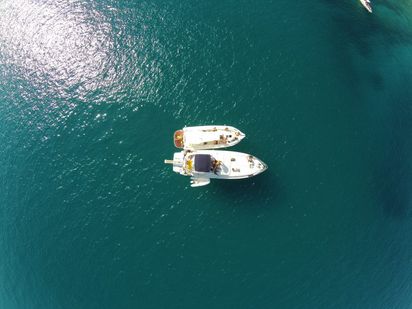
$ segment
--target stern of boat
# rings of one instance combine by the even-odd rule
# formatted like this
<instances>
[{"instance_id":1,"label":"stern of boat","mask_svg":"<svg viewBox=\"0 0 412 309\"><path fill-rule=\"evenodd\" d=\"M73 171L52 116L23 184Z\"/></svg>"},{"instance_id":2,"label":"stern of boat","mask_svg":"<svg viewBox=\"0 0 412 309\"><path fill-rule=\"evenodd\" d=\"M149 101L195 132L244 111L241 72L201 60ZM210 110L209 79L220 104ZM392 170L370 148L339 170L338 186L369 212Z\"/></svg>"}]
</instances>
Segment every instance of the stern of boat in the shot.
<instances>
[{"instance_id":1,"label":"stern of boat","mask_svg":"<svg viewBox=\"0 0 412 309\"><path fill-rule=\"evenodd\" d=\"M181 152L176 152L178 153L174 153L173 160L164 160L164 163L167 164L171 164L173 168L173 171L177 173L181 173L183 169L184 163L184 154Z\"/></svg>"},{"instance_id":2,"label":"stern of boat","mask_svg":"<svg viewBox=\"0 0 412 309\"><path fill-rule=\"evenodd\" d=\"M176 130L174 134L174 143L175 147L179 148L183 148L184 146L184 134L183 130Z\"/></svg>"}]
</instances>

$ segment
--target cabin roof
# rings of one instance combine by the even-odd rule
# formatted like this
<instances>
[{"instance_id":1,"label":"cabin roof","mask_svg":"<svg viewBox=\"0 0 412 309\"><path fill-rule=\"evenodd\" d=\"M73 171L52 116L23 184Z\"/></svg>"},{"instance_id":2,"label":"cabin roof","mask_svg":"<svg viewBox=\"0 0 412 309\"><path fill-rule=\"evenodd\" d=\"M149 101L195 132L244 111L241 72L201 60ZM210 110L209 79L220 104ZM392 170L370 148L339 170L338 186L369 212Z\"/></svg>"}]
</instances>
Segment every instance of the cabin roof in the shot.
<instances>
[{"instance_id":1,"label":"cabin roof","mask_svg":"<svg viewBox=\"0 0 412 309\"><path fill-rule=\"evenodd\" d=\"M196 154L194 160L194 165L195 171L200 172L210 172L211 164L211 155L207 154Z\"/></svg>"}]
</instances>

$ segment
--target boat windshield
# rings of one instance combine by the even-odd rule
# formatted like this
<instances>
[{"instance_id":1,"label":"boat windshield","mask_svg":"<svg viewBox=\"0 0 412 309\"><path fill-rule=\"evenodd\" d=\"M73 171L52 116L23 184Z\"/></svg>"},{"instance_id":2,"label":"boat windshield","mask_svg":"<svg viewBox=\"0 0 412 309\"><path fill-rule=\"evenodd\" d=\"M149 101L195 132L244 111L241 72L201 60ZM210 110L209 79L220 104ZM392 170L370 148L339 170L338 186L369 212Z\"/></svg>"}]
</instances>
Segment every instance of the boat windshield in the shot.
<instances>
[{"instance_id":1,"label":"boat windshield","mask_svg":"<svg viewBox=\"0 0 412 309\"><path fill-rule=\"evenodd\" d=\"M195 171L200 172L210 172L211 166L211 162L212 160L211 155L207 154L196 154L194 160Z\"/></svg>"}]
</instances>

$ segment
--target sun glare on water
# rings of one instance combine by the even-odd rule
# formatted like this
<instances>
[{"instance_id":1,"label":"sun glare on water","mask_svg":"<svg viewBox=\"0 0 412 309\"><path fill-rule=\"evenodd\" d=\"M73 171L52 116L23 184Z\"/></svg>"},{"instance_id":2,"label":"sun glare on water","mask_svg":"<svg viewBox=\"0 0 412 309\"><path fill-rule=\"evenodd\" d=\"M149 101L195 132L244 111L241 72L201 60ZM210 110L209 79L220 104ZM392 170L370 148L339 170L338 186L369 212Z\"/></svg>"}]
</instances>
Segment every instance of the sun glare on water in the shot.
<instances>
[{"instance_id":1,"label":"sun glare on water","mask_svg":"<svg viewBox=\"0 0 412 309\"><path fill-rule=\"evenodd\" d=\"M6 64L12 65L13 69L19 71L23 70L26 77L46 94L57 90L60 96L65 96L64 91L69 89L78 88L81 96L81 89L88 90L98 87L94 81L96 76L103 73L109 60L108 56L113 43L110 34L111 29L110 24L105 21L105 17L92 10L88 10L80 5L68 2L64 4L48 2L43 4L28 0L2 2L0 6L0 53L5 55ZM98 19L98 23L89 21Z\"/></svg>"}]
</instances>

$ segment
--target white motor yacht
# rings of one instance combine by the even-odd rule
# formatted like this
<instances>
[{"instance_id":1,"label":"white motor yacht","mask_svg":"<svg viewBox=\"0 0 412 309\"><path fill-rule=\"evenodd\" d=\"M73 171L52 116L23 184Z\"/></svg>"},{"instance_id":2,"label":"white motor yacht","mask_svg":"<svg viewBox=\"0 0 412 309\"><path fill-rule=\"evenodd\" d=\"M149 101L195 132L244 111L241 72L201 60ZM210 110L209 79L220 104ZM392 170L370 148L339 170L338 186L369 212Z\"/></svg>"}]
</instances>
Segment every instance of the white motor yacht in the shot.
<instances>
[{"instance_id":1,"label":"white motor yacht","mask_svg":"<svg viewBox=\"0 0 412 309\"><path fill-rule=\"evenodd\" d=\"M200 126L186 127L174 133L174 145L179 148L195 150L204 149L215 149L233 146L241 141L246 136L241 131L231 126L223 126L219 125L213 126Z\"/></svg>"},{"instance_id":2,"label":"white motor yacht","mask_svg":"<svg viewBox=\"0 0 412 309\"><path fill-rule=\"evenodd\" d=\"M259 174L265 171L267 168L266 164L257 158L249 154L239 152L218 150L185 150L174 154L173 160L165 160L165 163L173 164L173 171L185 176L191 176L191 187L203 186L209 184L211 179L237 179L248 178Z\"/></svg>"},{"instance_id":3,"label":"white motor yacht","mask_svg":"<svg viewBox=\"0 0 412 309\"><path fill-rule=\"evenodd\" d=\"M361 3L366 9L369 13L372 13L372 9L370 0L360 0Z\"/></svg>"}]
</instances>

